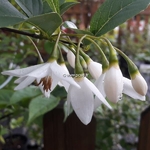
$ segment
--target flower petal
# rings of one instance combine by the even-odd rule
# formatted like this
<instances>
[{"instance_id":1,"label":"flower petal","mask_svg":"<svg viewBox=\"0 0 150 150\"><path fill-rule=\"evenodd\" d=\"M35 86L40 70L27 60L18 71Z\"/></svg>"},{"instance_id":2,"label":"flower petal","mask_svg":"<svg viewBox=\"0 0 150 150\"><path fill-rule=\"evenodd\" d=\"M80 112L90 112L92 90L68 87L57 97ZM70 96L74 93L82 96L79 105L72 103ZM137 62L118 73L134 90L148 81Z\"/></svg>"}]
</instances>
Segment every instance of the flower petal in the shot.
<instances>
[{"instance_id":1,"label":"flower petal","mask_svg":"<svg viewBox=\"0 0 150 150\"><path fill-rule=\"evenodd\" d=\"M34 77L28 77L24 79L19 85L15 87L15 90L20 90L26 87L32 83L35 79Z\"/></svg>"},{"instance_id":2,"label":"flower petal","mask_svg":"<svg viewBox=\"0 0 150 150\"><path fill-rule=\"evenodd\" d=\"M75 66L75 56L73 52L69 50L67 54L67 59L71 67L74 68Z\"/></svg>"},{"instance_id":3,"label":"flower petal","mask_svg":"<svg viewBox=\"0 0 150 150\"><path fill-rule=\"evenodd\" d=\"M104 81L104 89L107 97L110 101L114 103L118 102L118 101L122 95L123 87L123 76L121 71L119 67L120 66L112 66L106 73Z\"/></svg>"},{"instance_id":4,"label":"flower petal","mask_svg":"<svg viewBox=\"0 0 150 150\"><path fill-rule=\"evenodd\" d=\"M25 76L26 77L21 77L15 80L15 81L13 82L18 84L25 80L27 77Z\"/></svg>"},{"instance_id":5,"label":"flower petal","mask_svg":"<svg viewBox=\"0 0 150 150\"><path fill-rule=\"evenodd\" d=\"M135 89L135 91L141 95L145 96L147 92L148 88L148 86L145 80L139 72L138 74L136 74L135 78L131 80L133 88Z\"/></svg>"},{"instance_id":6,"label":"flower petal","mask_svg":"<svg viewBox=\"0 0 150 150\"><path fill-rule=\"evenodd\" d=\"M10 70L2 72L3 75L10 75L18 77L27 75L27 74L40 67L44 65L45 64L41 64L33 66L32 66L25 68L20 69Z\"/></svg>"},{"instance_id":7,"label":"flower petal","mask_svg":"<svg viewBox=\"0 0 150 150\"><path fill-rule=\"evenodd\" d=\"M103 86L104 82L103 84L104 81L105 73L103 74L96 80L95 85L100 92L103 96L103 97L107 97L106 96L104 89L104 84ZM95 111L102 103L99 99L99 97L98 99L96 95L95 97L94 108Z\"/></svg>"},{"instance_id":8,"label":"flower petal","mask_svg":"<svg viewBox=\"0 0 150 150\"><path fill-rule=\"evenodd\" d=\"M89 64L88 65L88 70L93 78L96 79L98 79L102 73L102 65L99 63L95 62L91 60Z\"/></svg>"},{"instance_id":9,"label":"flower petal","mask_svg":"<svg viewBox=\"0 0 150 150\"><path fill-rule=\"evenodd\" d=\"M86 125L90 122L93 114L94 105L94 101L93 94L90 90L86 85L83 79L83 81L78 82L78 83L81 87L81 89L78 88L72 85L70 85L68 93L67 99L68 103L70 99L73 108L78 117L81 121L83 123Z\"/></svg>"},{"instance_id":10,"label":"flower petal","mask_svg":"<svg viewBox=\"0 0 150 150\"><path fill-rule=\"evenodd\" d=\"M104 83L105 73L103 74L95 81L95 85L103 96L106 97L106 94L104 90Z\"/></svg>"},{"instance_id":11,"label":"flower petal","mask_svg":"<svg viewBox=\"0 0 150 150\"><path fill-rule=\"evenodd\" d=\"M128 79L124 77L123 80L124 84L123 93L133 98L134 99L138 99L144 101L145 101L145 96L143 96L137 93L134 89L132 85L131 80Z\"/></svg>"},{"instance_id":12,"label":"flower petal","mask_svg":"<svg viewBox=\"0 0 150 150\"><path fill-rule=\"evenodd\" d=\"M112 108L103 96L92 82L85 77L84 76L84 80L86 84L95 95L96 96L98 97L100 101L104 103L108 108L112 109Z\"/></svg>"},{"instance_id":13,"label":"flower petal","mask_svg":"<svg viewBox=\"0 0 150 150\"><path fill-rule=\"evenodd\" d=\"M45 63L45 64L34 70L28 74L26 75L28 76L38 78L42 78L48 75L50 70L51 63Z\"/></svg>"},{"instance_id":14,"label":"flower petal","mask_svg":"<svg viewBox=\"0 0 150 150\"><path fill-rule=\"evenodd\" d=\"M53 73L56 77L60 78L60 80L63 80L71 84L72 84L77 87L80 88L80 86L76 83L72 77L68 76L64 76L65 73L65 75L69 73L59 65L58 65L56 61L54 64L53 62L53 66L52 64L51 69Z\"/></svg>"}]
</instances>

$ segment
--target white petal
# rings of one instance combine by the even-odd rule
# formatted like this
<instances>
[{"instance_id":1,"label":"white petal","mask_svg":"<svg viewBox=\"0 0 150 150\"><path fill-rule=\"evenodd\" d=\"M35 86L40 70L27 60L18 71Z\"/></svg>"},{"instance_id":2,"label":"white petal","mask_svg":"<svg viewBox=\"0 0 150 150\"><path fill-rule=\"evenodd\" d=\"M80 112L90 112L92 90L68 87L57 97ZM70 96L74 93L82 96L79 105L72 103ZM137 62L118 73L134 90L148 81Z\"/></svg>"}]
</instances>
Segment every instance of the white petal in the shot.
<instances>
[{"instance_id":1,"label":"white petal","mask_svg":"<svg viewBox=\"0 0 150 150\"><path fill-rule=\"evenodd\" d=\"M134 99L138 99L144 101L145 101L145 96L143 96L137 93L134 89L132 85L131 80L127 79L128 78L123 78L124 85L123 92L125 94L133 98Z\"/></svg>"},{"instance_id":2,"label":"white petal","mask_svg":"<svg viewBox=\"0 0 150 150\"><path fill-rule=\"evenodd\" d=\"M61 67L61 66L56 63L52 65L51 68L51 69L53 73L56 77L60 78L60 80L63 80L71 84L72 84L77 87L80 88L80 86L76 83L72 77L68 76L63 76L69 73L67 72L66 71L66 70Z\"/></svg>"},{"instance_id":3,"label":"white petal","mask_svg":"<svg viewBox=\"0 0 150 150\"><path fill-rule=\"evenodd\" d=\"M107 97L106 96L104 89L104 84L103 86L104 82L103 84L104 81L105 73L103 74L96 80L95 85L100 92L103 96L103 97ZM96 97L98 96L95 96L94 109L95 110L103 103Z\"/></svg>"},{"instance_id":4,"label":"white petal","mask_svg":"<svg viewBox=\"0 0 150 150\"><path fill-rule=\"evenodd\" d=\"M18 84L25 80L27 77L25 76L26 77L21 77L15 80L15 81L13 82Z\"/></svg>"},{"instance_id":5,"label":"white petal","mask_svg":"<svg viewBox=\"0 0 150 150\"><path fill-rule=\"evenodd\" d=\"M45 63L45 64L38 68L34 70L28 74L26 75L37 78L42 78L48 75L50 71L50 69L51 63Z\"/></svg>"},{"instance_id":6,"label":"white petal","mask_svg":"<svg viewBox=\"0 0 150 150\"><path fill-rule=\"evenodd\" d=\"M60 78L56 77L53 73L51 79L52 77L52 80L51 91L55 90L54 89L57 85L59 81L59 79Z\"/></svg>"},{"instance_id":7,"label":"white petal","mask_svg":"<svg viewBox=\"0 0 150 150\"><path fill-rule=\"evenodd\" d=\"M114 103L118 102L118 101L122 95L123 87L123 78L122 73L118 65L118 67L116 66L114 66L116 67L112 66L106 73L104 81L104 89L107 97L110 101Z\"/></svg>"},{"instance_id":8,"label":"white petal","mask_svg":"<svg viewBox=\"0 0 150 150\"><path fill-rule=\"evenodd\" d=\"M133 88L135 89L135 91L141 95L145 96L147 92L148 88L147 84L145 80L139 72L135 77L135 78L131 80Z\"/></svg>"},{"instance_id":9,"label":"white petal","mask_svg":"<svg viewBox=\"0 0 150 150\"><path fill-rule=\"evenodd\" d=\"M88 70L93 78L96 79L98 79L102 73L102 65L99 63L93 61L90 61L89 65L88 63Z\"/></svg>"},{"instance_id":10,"label":"white petal","mask_svg":"<svg viewBox=\"0 0 150 150\"><path fill-rule=\"evenodd\" d=\"M45 97L49 98L50 96L51 91L49 89L48 91L44 91L44 93L42 93L46 96Z\"/></svg>"},{"instance_id":11,"label":"white petal","mask_svg":"<svg viewBox=\"0 0 150 150\"><path fill-rule=\"evenodd\" d=\"M88 88L84 82L84 80L78 83L81 87L81 89L78 88L74 86L70 85L67 98L68 102L69 102L70 99L73 108L78 117L81 121L83 123L86 125L90 122L93 114L94 105L94 101L93 94L89 88Z\"/></svg>"},{"instance_id":12,"label":"white petal","mask_svg":"<svg viewBox=\"0 0 150 150\"><path fill-rule=\"evenodd\" d=\"M95 95L96 96L98 97L100 101L104 103L107 107L111 109L112 108L103 96L92 82L85 77L84 76L84 81L86 84Z\"/></svg>"},{"instance_id":13,"label":"white petal","mask_svg":"<svg viewBox=\"0 0 150 150\"><path fill-rule=\"evenodd\" d=\"M69 50L67 54L67 59L71 67L74 68L75 66L75 56L73 52Z\"/></svg>"},{"instance_id":14,"label":"white petal","mask_svg":"<svg viewBox=\"0 0 150 150\"><path fill-rule=\"evenodd\" d=\"M67 93L70 85L69 83L62 80L61 82L64 87L66 91Z\"/></svg>"},{"instance_id":15,"label":"white petal","mask_svg":"<svg viewBox=\"0 0 150 150\"><path fill-rule=\"evenodd\" d=\"M40 67L44 65L43 64L39 64L39 65L32 66L25 68L20 69L10 70L2 72L3 75L10 75L18 77L27 75L27 74Z\"/></svg>"},{"instance_id":16,"label":"white petal","mask_svg":"<svg viewBox=\"0 0 150 150\"><path fill-rule=\"evenodd\" d=\"M15 90L19 90L24 88L31 84L35 79L34 77L28 77L22 81L19 85L15 87Z\"/></svg>"},{"instance_id":17,"label":"white petal","mask_svg":"<svg viewBox=\"0 0 150 150\"><path fill-rule=\"evenodd\" d=\"M106 95L104 89L104 83L105 73L103 74L95 81L95 85L103 96L106 97Z\"/></svg>"}]
</instances>

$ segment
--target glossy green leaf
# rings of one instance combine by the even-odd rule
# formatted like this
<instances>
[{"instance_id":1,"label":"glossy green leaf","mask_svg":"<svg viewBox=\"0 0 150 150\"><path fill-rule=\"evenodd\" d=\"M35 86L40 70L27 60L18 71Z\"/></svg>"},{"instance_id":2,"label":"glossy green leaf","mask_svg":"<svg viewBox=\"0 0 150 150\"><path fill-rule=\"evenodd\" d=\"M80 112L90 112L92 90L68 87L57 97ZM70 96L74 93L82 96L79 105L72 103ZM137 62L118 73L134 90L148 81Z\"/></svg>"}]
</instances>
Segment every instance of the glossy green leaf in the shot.
<instances>
[{"instance_id":1,"label":"glossy green leaf","mask_svg":"<svg viewBox=\"0 0 150 150\"><path fill-rule=\"evenodd\" d=\"M50 35L61 25L62 21L61 17L56 13L47 13L49 14L45 14L33 17L28 19L27 22L28 22L33 25L45 32L46 34Z\"/></svg>"},{"instance_id":2,"label":"glossy green leaf","mask_svg":"<svg viewBox=\"0 0 150 150\"><path fill-rule=\"evenodd\" d=\"M42 13L43 9L43 4L42 0L15 0L16 2L22 9L27 15L28 17L37 16L35 15L40 15Z\"/></svg>"},{"instance_id":3,"label":"glossy green leaf","mask_svg":"<svg viewBox=\"0 0 150 150\"><path fill-rule=\"evenodd\" d=\"M96 12L92 18L91 22L90 23L90 30L94 35L99 36L100 36L111 30L117 26L121 24L127 20L128 19L134 16L140 12L141 11L145 9L146 7L150 2L150 0L106 0L100 7Z\"/></svg>"},{"instance_id":4,"label":"glossy green leaf","mask_svg":"<svg viewBox=\"0 0 150 150\"><path fill-rule=\"evenodd\" d=\"M60 13L61 15L65 13L68 9L75 5L79 3L80 2L67 2L63 3L60 7Z\"/></svg>"},{"instance_id":5,"label":"glossy green leaf","mask_svg":"<svg viewBox=\"0 0 150 150\"><path fill-rule=\"evenodd\" d=\"M39 88L31 86L32 87L28 87L24 89L17 91L15 91L10 100L10 105L14 104L21 101L25 99L30 99L37 96L41 94L41 90L40 92Z\"/></svg>"},{"instance_id":6,"label":"glossy green leaf","mask_svg":"<svg viewBox=\"0 0 150 150\"><path fill-rule=\"evenodd\" d=\"M29 118L28 123L30 123L36 118L42 115L51 110L57 106L59 102L59 98L57 98L51 95L50 98L47 98L42 95L40 96L39 96L33 99L32 100L29 105Z\"/></svg>"},{"instance_id":7,"label":"glossy green leaf","mask_svg":"<svg viewBox=\"0 0 150 150\"><path fill-rule=\"evenodd\" d=\"M18 23L25 20L26 18L27 20L27 17L20 13L9 1L5 0L0 0L0 27L10 26Z\"/></svg>"},{"instance_id":8,"label":"glossy green leaf","mask_svg":"<svg viewBox=\"0 0 150 150\"><path fill-rule=\"evenodd\" d=\"M59 5L59 1L57 0L46 0L48 3L50 7L53 11L53 12L60 13Z\"/></svg>"},{"instance_id":9,"label":"glossy green leaf","mask_svg":"<svg viewBox=\"0 0 150 150\"><path fill-rule=\"evenodd\" d=\"M49 5L48 5L47 1L44 1L43 4L43 10L42 14L53 12Z\"/></svg>"},{"instance_id":10,"label":"glossy green leaf","mask_svg":"<svg viewBox=\"0 0 150 150\"><path fill-rule=\"evenodd\" d=\"M61 4L65 3L65 0L59 0L59 5L63 5Z\"/></svg>"},{"instance_id":11,"label":"glossy green leaf","mask_svg":"<svg viewBox=\"0 0 150 150\"><path fill-rule=\"evenodd\" d=\"M1 89L0 92L0 105L8 105L9 102L12 95L13 95L13 91L11 90Z\"/></svg>"}]
</instances>

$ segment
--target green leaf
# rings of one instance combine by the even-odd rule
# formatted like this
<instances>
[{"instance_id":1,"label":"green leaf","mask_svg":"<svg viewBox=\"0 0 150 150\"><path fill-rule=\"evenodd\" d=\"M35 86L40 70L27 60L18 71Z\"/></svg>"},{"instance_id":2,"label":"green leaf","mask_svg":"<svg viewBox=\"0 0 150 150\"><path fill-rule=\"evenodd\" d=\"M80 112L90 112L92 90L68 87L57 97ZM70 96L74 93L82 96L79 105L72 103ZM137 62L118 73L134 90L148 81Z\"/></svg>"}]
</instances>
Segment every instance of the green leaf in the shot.
<instances>
[{"instance_id":1,"label":"green leaf","mask_svg":"<svg viewBox=\"0 0 150 150\"><path fill-rule=\"evenodd\" d=\"M57 0L46 0L48 3L50 7L53 11L53 12L60 13L59 6L59 1Z\"/></svg>"},{"instance_id":2,"label":"green leaf","mask_svg":"<svg viewBox=\"0 0 150 150\"><path fill-rule=\"evenodd\" d=\"M117 26L121 24L127 20L128 19L134 16L140 12L141 11L145 9L146 7L150 2L150 0L106 0L100 7L93 16L91 21L90 24L90 30L94 35L99 36L100 36L111 30Z\"/></svg>"},{"instance_id":3,"label":"green leaf","mask_svg":"<svg viewBox=\"0 0 150 150\"><path fill-rule=\"evenodd\" d=\"M32 87L28 87L24 89L17 91L13 94L10 100L10 105L17 103L25 99L30 99L37 96L41 94L41 90L40 92L39 88L31 86Z\"/></svg>"},{"instance_id":4,"label":"green leaf","mask_svg":"<svg viewBox=\"0 0 150 150\"><path fill-rule=\"evenodd\" d=\"M59 5L62 5L65 1L66 0L59 0Z\"/></svg>"},{"instance_id":5,"label":"green leaf","mask_svg":"<svg viewBox=\"0 0 150 150\"><path fill-rule=\"evenodd\" d=\"M35 0L37 1L33 0L15 0L16 2L26 14L30 17L34 16L39 15L42 13L43 9L43 5L42 0Z\"/></svg>"},{"instance_id":6,"label":"green leaf","mask_svg":"<svg viewBox=\"0 0 150 150\"><path fill-rule=\"evenodd\" d=\"M68 9L75 5L79 3L80 2L67 2L63 3L60 7L60 13L61 15L65 13Z\"/></svg>"},{"instance_id":7,"label":"green leaf","mask_svg":"<svg viewBox=\"0 0 150 150\"><path fill-rule=\"evenodd\" d=\"M44 1L43 4L43 10L42 14L48 13L52 12L52 10L48 4L47 1Z\"/></svg>"},{"instance_id":8,"label":"green leaf","mask_svg":"<svg viewBox=\"0 0 150 150\"><path fill-rule=\"evenodd\" d=\"M8 105L9 102L11 97L12 96L14 92L11 90L1 89L0 92L0 105Z\"/></svg>"},{"instance_id":9,"label":"green leaf","mask_svg":"<svg viewBox=\"0 0 150 150\"><path fill-rule=\"evenodd\" d=\"M36 118L42 115L51 110L57 106L59 102L59 98L57 98L51 95L50 98L47 98L42 95L40 96L39 96L33 99L32 100L29 105L29 116L28 123L30 123Z\"/></svg>"},{"instance_id":10,"label":"green leaf","mask_svg":"<svg viewBox=\"0 0 150 150\"><path fill-rule=\"evenodd\" d=\"M5 0L0 0L0 27L10 26L18 23L26 19L27 19L27 17L20 13L9 1Z\"/></svg>"},{"instance_id":11,"label":"green leaf","mask_svg":"<svg viewBox=\"0 0 150 150\"><path fill-rule=\"evenodd\" d=\"M28 19L27 22L28 22L33 25L45 32L46 34L50 35L61 25L62 21L61 17L56 13L47 13L49 14L45 14L33 17Z\"/></svg>"}]
</instances>

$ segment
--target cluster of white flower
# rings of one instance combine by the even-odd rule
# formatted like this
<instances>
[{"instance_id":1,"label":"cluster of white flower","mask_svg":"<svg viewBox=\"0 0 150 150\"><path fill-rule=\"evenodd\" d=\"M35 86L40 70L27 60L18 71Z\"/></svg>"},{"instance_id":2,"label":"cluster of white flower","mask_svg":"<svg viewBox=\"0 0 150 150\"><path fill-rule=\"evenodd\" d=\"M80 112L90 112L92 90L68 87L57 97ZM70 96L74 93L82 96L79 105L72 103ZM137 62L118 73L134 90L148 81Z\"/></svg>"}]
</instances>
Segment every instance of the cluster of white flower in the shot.
<instances>
[{"instance_id":1,"label":"cluster of white flower","mask_svg":"<svg viewBox=\"0 0 150 150\"><path fill-rule=\"evenodd\" d=\"M75 76L73 79L72 76L66 77L64 75L70 75L65 63L58 64L57 59L52 59L45 63L40 64L21 69L10 70L2 72L3 75L8 75L18 77L18 79L14 82L19 85L14 90L19 90L25 88L31 84L35 81L43 93L46 97L50 97L50 94L57 85L63 85L68 93L67 98L68 112L71 104L79 119L85 124L88 124L91 120L93 113L97 107L99 107L103 102L107 107L111 109L111 107L107 101L106 98L110 101L116 103L121 99L123 93L135 99L138 99L144 101L148 89L147 84L144 79L138 71L134 72L134 76L131 76L131 80L123 77L122 73L116 60L112 63L111 61L108 68L104 72L103 64L96 62L89 58L84 67L86 67L90 74L95 80L95 83L91 82L86 76ZM67 54L68 62L74 69L76 65L76 57L73 52L69 50Z\"/></svg>"}]
</instances>

